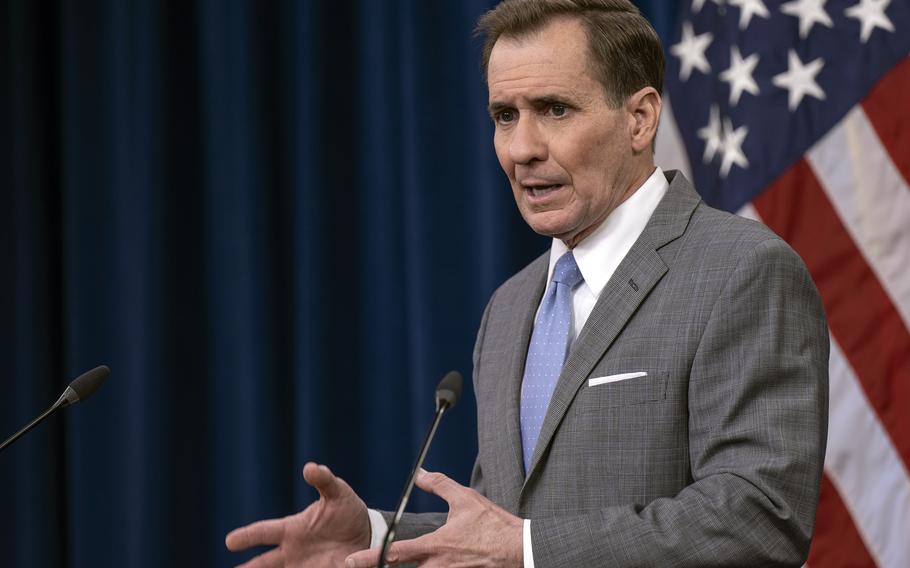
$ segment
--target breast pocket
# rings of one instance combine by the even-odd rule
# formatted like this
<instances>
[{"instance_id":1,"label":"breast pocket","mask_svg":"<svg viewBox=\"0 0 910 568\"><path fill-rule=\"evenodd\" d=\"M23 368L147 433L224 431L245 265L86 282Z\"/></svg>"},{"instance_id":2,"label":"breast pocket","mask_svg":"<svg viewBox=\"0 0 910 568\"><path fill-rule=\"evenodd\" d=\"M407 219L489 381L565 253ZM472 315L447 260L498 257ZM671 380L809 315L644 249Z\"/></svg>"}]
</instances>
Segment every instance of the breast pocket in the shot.
<instances>
[{"instance_id":1,"label":"breast pocket","mask_svg":"<svg viewBox=\"0 0 910 568\"><path fill-rule=\"evenodd\" d=\"M612 381L598 381L598 378L589 379L579 394L580 412L587 413L598 412L604 409L657 402L665 399L669 372L653 372L649 371L646 376L638 376Z\"/></svg>"}]
</instances>

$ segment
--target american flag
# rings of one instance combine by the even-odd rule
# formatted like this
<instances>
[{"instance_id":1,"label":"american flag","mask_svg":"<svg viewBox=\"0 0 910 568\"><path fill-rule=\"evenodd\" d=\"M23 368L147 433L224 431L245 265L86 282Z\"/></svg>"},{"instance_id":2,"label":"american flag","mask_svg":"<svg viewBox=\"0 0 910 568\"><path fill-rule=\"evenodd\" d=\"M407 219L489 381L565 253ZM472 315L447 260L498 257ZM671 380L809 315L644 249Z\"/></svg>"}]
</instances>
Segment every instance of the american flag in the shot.
<instances>
[{"instance_id":1,"label":"american flag","mask_svg":"<svg viewBox=\"0 0 910 568\"><path fill-rule=\"evenodd\" d=\"M910 4L907 0L694 0L682 10L678 29L668 48L667 89L657 148L658 165L683 169L710 205L760 220L791 244L805 261L823 297L831 333L829 435L823 481L809 566L828 567L853 566L910 567L910 232Z\"/></svg>"}]
</instances>

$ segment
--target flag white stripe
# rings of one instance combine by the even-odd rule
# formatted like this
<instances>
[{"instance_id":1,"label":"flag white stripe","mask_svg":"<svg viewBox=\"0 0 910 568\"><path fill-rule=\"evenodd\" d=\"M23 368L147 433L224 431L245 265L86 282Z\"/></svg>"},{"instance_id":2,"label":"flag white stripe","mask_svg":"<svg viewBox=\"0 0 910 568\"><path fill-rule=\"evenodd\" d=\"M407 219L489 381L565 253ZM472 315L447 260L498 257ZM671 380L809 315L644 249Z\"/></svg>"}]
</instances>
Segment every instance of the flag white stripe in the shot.
<instances>
[{"instance_id":1,"label":"flag white stripe","mask_svg":"<svg viewBox=\"0 0 910 568\"><path fill-rule=\"evenodd\" d=\"M677 169L681 171L690 182L694 183L694 179L689 161L687 152L672 110L669 94L665 92L662 98L662 108L655 151L655 163L664 170Z\"/></svg>"},{"instance_id":2,"label":"flag white stripe","mask_svg":"<svg viewBox=\"0 0 910 568\"><path fill-rule=\"evenodd\" d=\"M809 150L806 157L815 175L844 224L845 228L865 258L905 323L910 330L910 278L907 271L910 266L910 190L861 107L857 104L841 122Z\"/></svg>"},{"instance_id":3,"label":"flag white stripe","mask_svg":"<svg viewBox=\"0 0 910 568\"><path fill-rule=\"evenodd\" d=\"M855 373L837 343L832 336L829 367L830 397L828 441L825 468L831 481L837 488L870 554L880 568L907 568L910 550L910 475L861 388Z\"/></svg>"}]
</instances>

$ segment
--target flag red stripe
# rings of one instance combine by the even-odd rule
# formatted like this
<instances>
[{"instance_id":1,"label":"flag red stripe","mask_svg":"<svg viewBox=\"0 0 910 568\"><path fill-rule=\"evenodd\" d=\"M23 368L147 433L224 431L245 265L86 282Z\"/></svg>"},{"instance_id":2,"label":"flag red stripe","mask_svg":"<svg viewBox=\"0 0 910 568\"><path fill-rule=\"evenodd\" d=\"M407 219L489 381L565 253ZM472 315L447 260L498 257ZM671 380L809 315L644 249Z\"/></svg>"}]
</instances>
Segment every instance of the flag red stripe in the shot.
<instances>
[{"instance_id":1,"label":"flag red stripe","mask_svg":"<svg viewBox=\"0 0 910 568\"><path fill-rule=\"evenodd\" d=\"M905 180L910 184L910 108L904 99L910 91L910 57L904 58L881 79L863 101L862 107L891 158Z\"/></svg>"},{"instance_id":2,"label":"flag red stripe","mask_svg":"<svg viewBox=\"0 0 910 568\"><path fill-rule=\"evenodd\" d=\"M805 160L800 160L785 172L752 203L765 223L792 246L803 258L822 296L830 328L855 372L866 395L904 463L910 468L910 415L903 406L910 398L910 335L895 307L846 230Z\"/></svg>"},{"instance_id":3,"label":"flag red stripe","mask_svg":"<svg viewBox=\"0 0 910 568\"><path fill-rule=\"evenodd\" d=\"M856 528L852 518L845 506L836 488L826 474L822 478L820 494L813 539L808 560L809 568L823 568L837 566L848 566L858 568L872 567L876 566Z\"/></svg>"}]
</instances>

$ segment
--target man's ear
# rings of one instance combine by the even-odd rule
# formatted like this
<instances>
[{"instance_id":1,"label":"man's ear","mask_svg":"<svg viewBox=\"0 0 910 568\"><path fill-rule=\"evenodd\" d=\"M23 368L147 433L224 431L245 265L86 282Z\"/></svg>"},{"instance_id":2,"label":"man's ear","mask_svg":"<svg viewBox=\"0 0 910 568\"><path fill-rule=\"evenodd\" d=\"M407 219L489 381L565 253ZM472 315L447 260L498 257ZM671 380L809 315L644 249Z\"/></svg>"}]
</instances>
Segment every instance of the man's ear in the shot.
<instances>
[{"instance_id":1,"label":"man's ear","mask_svg":"<svg viewBox=\"0 0 910 568\"><path fill-rule=\"evenodd\" d=\"M660 95L653 87L645 87L630 96L627 100L625 106L630 119L630 134L633 151L637 154L646 151L651 151L658 127L662 103Z\"/></svg>"}]
</instances>

